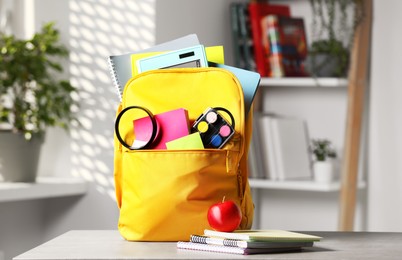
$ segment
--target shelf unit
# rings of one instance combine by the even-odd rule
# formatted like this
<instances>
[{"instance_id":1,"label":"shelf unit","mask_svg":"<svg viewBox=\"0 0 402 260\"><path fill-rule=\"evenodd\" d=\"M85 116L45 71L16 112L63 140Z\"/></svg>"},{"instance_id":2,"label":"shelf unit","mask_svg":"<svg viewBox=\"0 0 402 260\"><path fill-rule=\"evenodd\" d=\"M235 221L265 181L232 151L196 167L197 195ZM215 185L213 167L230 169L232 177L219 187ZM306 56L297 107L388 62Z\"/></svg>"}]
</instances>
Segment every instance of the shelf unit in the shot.
<instances>
[{"instance_id":1,"label":"shelf unit","mask_svg":"<svg viewBox=\"0 0 402 260\"><path fill-rule=\"evenodd\" d=\"M341 185L339 181L328 183L320 183L310 180L275 181L262 179L249 179L249 184L252 189L260 189L283 190L307 191L328 192L339 192ZM358 189L363 189L366 187L366 183L362 180L358 185Z\"/></svg>"},{"instance_id":2,"label":"shelf unit","mask_svg":"<svg viewBox=\"0 0 402 260\"><path fill-rule=\"evenodd\" d=\"M296 77L294 78L262 78L260 83L260 87L347 87L348 83L347 79L341 78L306 78Z\"/></svg>"},{"instance_id":3,"label":"shelf unit","mask_svg":"<svg viewBox=\"0 0 402 260\"><path fill-rule=\"evenodd\" d=\"M343 86L347 87L347 102L346 127L344 136L343 159L340 171L340 186L339 191L340 195L339 204L339 225L338 230L343 231L353 231L355 218L357 190L360 186L358 179L358 175L361 144L361 135L363 127L363 117L365 113L364 107L368 82L369 55L371 35L373 0L363 0L362 3L364 18L358 25L355 30L351 53L351 58L349 70L349 79L347 82L341 79L321 79L305 79L301 78L291 79L261 79L261 86L264 87L339 87ZM272 188L272 185L257 183L258 187ZM261 100L254 107L261 111ZM305 187L299 184L294 184L298 187Z\"/></svg>"},{"instance_id":4,"label":"shelf unit","mask_svg":"<svg viewBox=\"0 0 402 260\"><path fill-rule=\"evenodd\" d=\"M84 195L88 189L88 185L86 181L80 179L72 178L44 177L38 177L36 183L23 183L19 182L13 183L5 183L7 182L0 183L0 202L5 202L26 200L51 198L60 197L73 196Z\"/></svg>"},{"instance_id":5,"label":"shelf unit","mask_svg":"<svg viewBox=\"0 0 402 260\"><path fill-rule=\"evenodd\" d=\"M347 88L348 84L348 80L344 78L325 78L295 77L293 78L262 78L260 84L260 88L262 88L261 95L264 95L264 89L277 87L282 88ZM341 186L340 182L326 183L328 184L318 183L313 180L293 181L288 180L282 181L275 181L264 179L250 179L250 187L257 189L293 190L306 191L313 191L330 192L339 191ZM360 183L358 188L365 188L365 183Z\"/></svg>"},{"instance_id":6,"label":"shelf unit","mask_svg":"<svg viewBox=\"0 0 402 260\"><path fill-rule=\"evenodd\" d=\"M261 207L262 200L261 196L263 190L280 191L314 192L329 193L340 193L342 189L342 183L339 181L328 183L319 183L312 180L288 180L280 181L264 179L249 179L249 183L252 190L256 208ZM260 84L260 92L259 94L261 99L268 93L270 88L278 88L284 89L299 88L313 89L311 88L331 89L339 89L343 92L348 90L349 82L347 79L343 78L262 78ZM362 190L366 188L366 183L363 181L359 181L356 186L357 189ZM260 228L260 218L257 212L255 220L255 228ZM258 108L261 112L262 107Z\"/></svg>"}]
</instances>

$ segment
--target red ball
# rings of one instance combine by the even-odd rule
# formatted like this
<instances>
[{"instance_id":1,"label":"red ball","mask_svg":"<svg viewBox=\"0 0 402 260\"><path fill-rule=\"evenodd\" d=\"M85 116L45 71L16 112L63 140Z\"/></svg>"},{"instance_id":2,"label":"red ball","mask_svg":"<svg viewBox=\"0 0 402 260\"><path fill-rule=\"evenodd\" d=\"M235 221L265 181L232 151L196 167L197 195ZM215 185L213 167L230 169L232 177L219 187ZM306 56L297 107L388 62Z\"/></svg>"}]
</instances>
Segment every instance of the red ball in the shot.
<instances>
[{"instance_id":1,"label":"red ball","mask_svg":"<svg viewBox=\"0 0 402 260\"><path fill-rule=\"evenodd\" d=\"M228 200L229 201L224 201L213 205L209 208L207 216L209 224L212 228L218 231L227 232L231 232L237 229L241 222L242 218L242 214L239 206L235 202Z\"/></svg>"}]
</instances>

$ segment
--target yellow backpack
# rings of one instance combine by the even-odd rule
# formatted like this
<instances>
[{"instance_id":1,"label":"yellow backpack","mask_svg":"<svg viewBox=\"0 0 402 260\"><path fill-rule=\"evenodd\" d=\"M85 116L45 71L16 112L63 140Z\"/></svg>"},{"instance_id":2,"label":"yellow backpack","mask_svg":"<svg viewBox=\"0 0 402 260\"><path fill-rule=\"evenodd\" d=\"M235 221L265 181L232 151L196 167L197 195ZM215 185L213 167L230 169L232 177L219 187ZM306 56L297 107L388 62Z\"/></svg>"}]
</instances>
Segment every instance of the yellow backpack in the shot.
<instances>
[{"instance_id":1,"label":"yellow backpack","mask_svg":"<svg viewBox=\"0 0 402 260\"><path fill-rule=\"evenodd\" d=\"M124 89L122 101L117 111L117 115L124 109L134 105L148 109L153 115L180 108L187 109L190 122L194 122L208 107L222 107L230 111L236 123L234 136L220 149L168 150L131 150L122 145L115 135L114 162L114 173L117 203L120 210L118 229L124 238L131 241L171 241L188 240L191 234L202 234L205 229L210 228L207 219L207 211L212 204L222 201L223 197L234 201L240 206L243 216L239 229L251 229L254 209L249 186L247 161L248 149L251 137L252 112L245 116L243 91L238 79L229 71L218 68L181 68L177 69L163 69L150 71L139 74L128 81ZM133 121L121 119L119 129L132 129ZM125 136L124 130L120 130L120 135Z\"/></svg>"}]
</instances>

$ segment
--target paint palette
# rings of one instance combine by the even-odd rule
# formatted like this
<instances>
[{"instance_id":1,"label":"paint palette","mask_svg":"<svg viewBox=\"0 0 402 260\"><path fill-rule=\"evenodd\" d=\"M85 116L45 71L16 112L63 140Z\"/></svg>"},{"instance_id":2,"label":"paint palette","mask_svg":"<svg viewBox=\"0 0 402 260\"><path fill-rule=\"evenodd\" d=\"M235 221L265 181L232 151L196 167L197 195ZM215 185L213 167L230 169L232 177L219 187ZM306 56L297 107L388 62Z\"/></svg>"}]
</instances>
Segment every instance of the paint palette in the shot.
<instances>
[{"instance_id":1,"label":"paint palette","mask_svg":"<svg viewBox=\"0 0 402 260\"><path fill-rule=\"evenodd\" d=\"M192 127L192 132L199 132L203 143L205 148L222 148L228 140L232 137L235 132L231 124L228 123L219 113L217 109L212 108L208 108L195 122ZM228 113L230 111L224 111Z\"/></svg>"}]
</instances>

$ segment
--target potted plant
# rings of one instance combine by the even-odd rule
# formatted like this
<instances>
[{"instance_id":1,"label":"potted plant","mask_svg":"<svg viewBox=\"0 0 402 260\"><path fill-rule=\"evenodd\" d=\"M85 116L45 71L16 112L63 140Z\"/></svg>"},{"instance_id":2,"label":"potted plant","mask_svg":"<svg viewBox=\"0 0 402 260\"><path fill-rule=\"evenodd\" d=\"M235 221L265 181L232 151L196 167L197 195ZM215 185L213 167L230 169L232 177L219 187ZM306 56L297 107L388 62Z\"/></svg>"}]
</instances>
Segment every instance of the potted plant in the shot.
<instances>
[{"instance_id":1,"label":"potted plant","mask_svg":"<svg viewBox=\"0 0 402 260\"><path fill-rule=\"evenodd\" d=\"M349 65L350 49L352 44L355 28L360 22L363 16L363 1L359 0L309 0L312 10L312 29L313 39L309 49L309 55L307 65L311 74L317 77L346 77Z\"/></svg>"},{"instance_id":2,"label":"potted plant","mask_svg":"<svg viewBox=\"0 0 402 260\"><path fill-rule=\"evenodd\" d=\"M74 109L78 103L73 99L72 94L77 92L76 88L72 86L68 80L61 80L58 74L62 73L63 69L60 63L62 59L68 57L68 49L59 42L59 33L52 22L44 25L39 33L35 34L31 39L25 40L18 39L11 35L0 34L0 157L0 176L6 181L35 181L37 164L40 148L46 129L55 126L68 130L70 123L76 120Z\"/></svg>"},{"instance_id":3,"label":"potted plant","mask_svg":"<svg viewBox=\"0 0 402 260\"><path fill-rule=\"evenodd\" d=\"M312 139L311 144L311 150L314 156L314 162L313 166L314 172L314 179L318 182L324 182L328 183L334 180L334 160L337 156L335 149L332 147L332 143L326 139Z\"/></svg>"}]
</instances>

